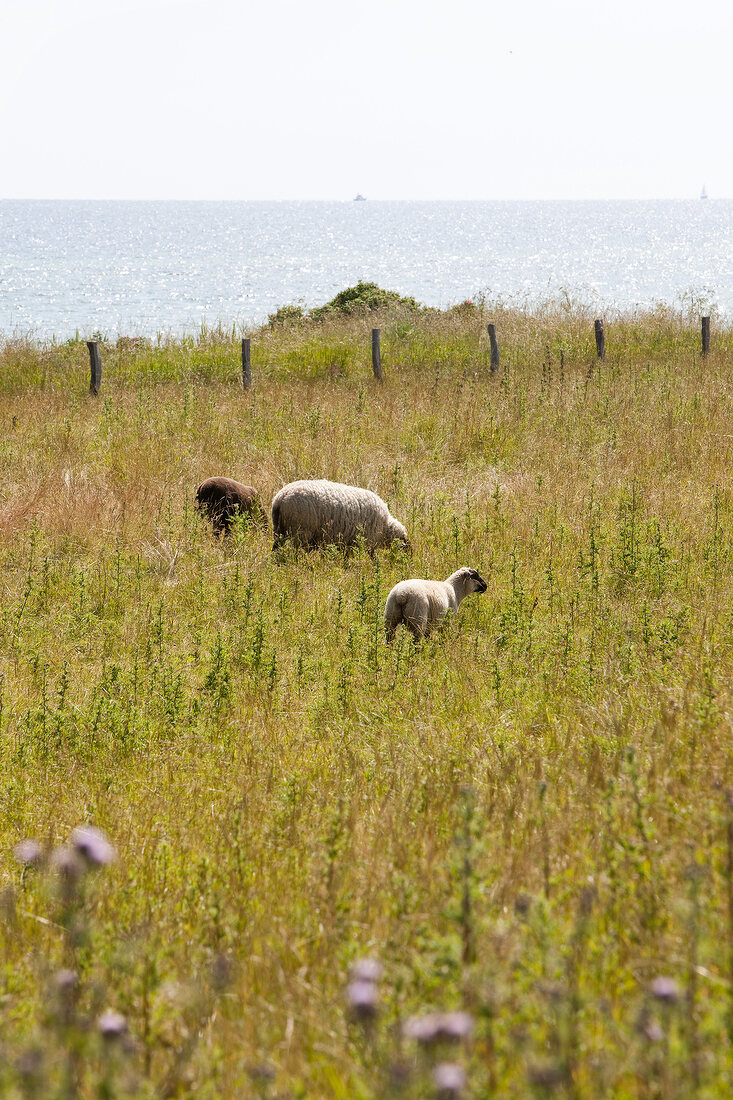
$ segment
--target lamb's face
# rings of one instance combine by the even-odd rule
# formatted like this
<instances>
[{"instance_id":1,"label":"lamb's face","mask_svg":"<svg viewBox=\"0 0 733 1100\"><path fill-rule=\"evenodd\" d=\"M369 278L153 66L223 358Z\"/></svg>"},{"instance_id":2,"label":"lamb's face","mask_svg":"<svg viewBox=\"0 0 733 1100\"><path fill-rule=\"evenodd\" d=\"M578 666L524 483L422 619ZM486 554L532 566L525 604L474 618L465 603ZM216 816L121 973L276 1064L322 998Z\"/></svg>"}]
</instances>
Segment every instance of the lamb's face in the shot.
<instances>
[{"instance_id":1,"label":"lamb's face","mask_svg":"<svg viewBox=\"0 0 733 1100\"><path fill-rule=\"evenodd\" d=\"M487 589L487 584L476 570L468 567L466 571L467 576L466 591L471 592L484 593Z\"/></svg>"}]
</instances>

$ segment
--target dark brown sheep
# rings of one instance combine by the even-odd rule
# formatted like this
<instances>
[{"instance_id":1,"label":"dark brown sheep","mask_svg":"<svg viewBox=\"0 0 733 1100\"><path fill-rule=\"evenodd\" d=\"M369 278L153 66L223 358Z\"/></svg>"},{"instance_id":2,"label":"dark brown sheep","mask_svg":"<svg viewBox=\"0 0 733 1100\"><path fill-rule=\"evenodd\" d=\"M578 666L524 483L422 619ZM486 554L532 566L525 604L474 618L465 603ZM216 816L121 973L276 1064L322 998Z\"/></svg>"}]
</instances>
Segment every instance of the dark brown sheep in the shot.
<instances>
[{"instance_id":1,"label":"dark brown sheep","mask_svg":"<svg viewBox=\"0 0 733 1100\"><path fill-rule=\"evenodd\" d=\"M199 485L196 494L197 508L211 520L214 532L218 535L230 532L235 519L239 515L248 515L254 523L260 526L267 526L267 519L257 491L254 487L248 486L227 477L216 476L208 478Z\"/></svg>"}]
</instances>

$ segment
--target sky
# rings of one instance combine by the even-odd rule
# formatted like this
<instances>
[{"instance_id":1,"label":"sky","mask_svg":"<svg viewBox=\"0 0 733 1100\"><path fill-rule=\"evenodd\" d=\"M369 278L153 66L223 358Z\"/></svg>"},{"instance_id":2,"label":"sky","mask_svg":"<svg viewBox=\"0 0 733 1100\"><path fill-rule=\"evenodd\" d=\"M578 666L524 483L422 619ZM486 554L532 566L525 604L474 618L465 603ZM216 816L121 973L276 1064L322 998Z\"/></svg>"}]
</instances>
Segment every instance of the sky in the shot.
<instances>
[{"instance_id":1,"label":"sky","mask_svg":"<svg viewBox=\"0 0 733 1100\"><path fill-rule=\"evenodd\" d=\"M699 6L676 0L401 0L0 0L0 199L351 199L359 191L370 199L641 199L697 197L704 183L711 198L733 196L733 2L710 0Z\"/></svg>"}]
</instances>

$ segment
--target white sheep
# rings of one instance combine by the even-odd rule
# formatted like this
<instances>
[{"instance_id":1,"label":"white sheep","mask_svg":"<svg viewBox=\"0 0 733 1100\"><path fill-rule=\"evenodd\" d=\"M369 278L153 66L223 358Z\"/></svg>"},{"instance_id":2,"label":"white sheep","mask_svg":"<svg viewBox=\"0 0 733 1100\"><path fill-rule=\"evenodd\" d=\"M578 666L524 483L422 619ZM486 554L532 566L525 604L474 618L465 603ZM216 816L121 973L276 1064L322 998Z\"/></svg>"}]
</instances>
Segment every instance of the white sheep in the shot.
<instances>
[{"instance_id":1,"label":"white sheep","mask_svg":"<svg viewBox=\"0 0 733 1100\"><path fill-rule=\"evenodd\" d=\"M474 592L481 593L487 591L487 584L475 569L463 566L444 581L421 579L407 579L394 586L388 595L385 608L385 627L387 642L392 641L398 624L403 623L411 631L416 641L427 636L448 614L455 613L464 598Z\"/></svg>"},{"instance_id":2,"label":"white sheep","mask_svg":"<svg viewBox=\"0 0 733 1100\"><path fill-rule=\"evenodd\" d=\"M275 549L287 538L308 548L331 543L346 547L353 546L361 534L370 553L380 547L389 547L394 539L409 547L409 541L405 527L391 516L387 504L374 492L353 486L320 479L295 481L285 486L277 493L272 502L272 517Z\"/></svg>"}]
</instances>

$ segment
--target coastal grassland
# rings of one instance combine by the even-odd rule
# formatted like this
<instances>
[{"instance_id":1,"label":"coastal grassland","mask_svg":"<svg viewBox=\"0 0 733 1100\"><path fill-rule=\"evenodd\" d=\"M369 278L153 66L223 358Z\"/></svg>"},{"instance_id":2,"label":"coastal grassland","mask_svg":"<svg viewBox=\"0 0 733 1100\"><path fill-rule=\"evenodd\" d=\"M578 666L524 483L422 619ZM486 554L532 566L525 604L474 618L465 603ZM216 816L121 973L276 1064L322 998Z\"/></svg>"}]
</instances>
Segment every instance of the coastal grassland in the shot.
<instances>
[{"instance_id":1,"label":"coastal grassland","mask_svg":"<svg viewBox=\"0 0 733 1100\"><path fill-rule=\"evenodd\" d=\"M467 1071L466 1097L727 1097L733 1065L733 699L733 365L730 330L719 328L710 357L699 360L697 327L670 311L617 319L607 329L607 363L596 364L592 323L582 311L495 312L466 308L275 325L253 334L253 390L238 387L238 338L219 330L185 340L103 342L103 393L88 396L86 346L9 341L0 350L0 758L2 1086L8 1096L382 1097L435 1095L430 1060L459 1061ZM230 541L217 541L192 506L198 480L222 472L258 486L266 503L287 480L319 475L376 489L411 533L412 553L272 552L268 534L243 524ZM406 635L386 646L381 618L388 589L403 576L444 577L462 563L480 569L488 594L468 599L447 631L417 649ZM64 899L47 876L15 862L12 847L25 836L58 847L81 821L104 829L119 858ZM470 1041L416 1050L400 1022L429 1010L461 1008L475 1019ZM350 1018L345 993L350 963L374 955L384 967L375 1022ZM110 1007L126 1016L130 1041L100 1040L84 1022ZM385 384L370 379L369 327L382 325ZM503 367L490 375L485 321L497 320ZM72 1000L58 992L61 967L79 975Z\"/></svg>"}]
</instances>

